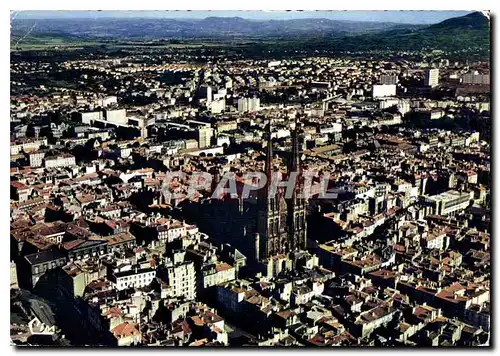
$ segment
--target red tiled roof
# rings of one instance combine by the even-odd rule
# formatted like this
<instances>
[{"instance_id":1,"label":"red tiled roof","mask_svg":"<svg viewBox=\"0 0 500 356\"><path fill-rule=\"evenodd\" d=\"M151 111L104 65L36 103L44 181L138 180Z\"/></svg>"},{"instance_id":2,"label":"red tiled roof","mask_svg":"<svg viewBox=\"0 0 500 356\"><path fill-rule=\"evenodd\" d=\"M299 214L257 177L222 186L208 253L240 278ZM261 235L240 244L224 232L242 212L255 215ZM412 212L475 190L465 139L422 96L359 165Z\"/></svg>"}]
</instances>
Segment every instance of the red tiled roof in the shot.
<instances>
[{"instance_id":1,"label":"red tiled roof","mask_svg":"<svg viewBox=\"0 0 500 356\"><path fill-rule=\"evenodd\" d=\"M85 242L86 241L78 239L76 240L70 241L63 243L63 248L66 250L70 250Z\"/></svg>"},{"instance_id":2,"label":"red tiled roof","mask_svg":"<svg viewBox=\"0 0 500 356\"><path fill-rule=\"evenodd\" d=\"M139 335L140 333L134 325L126 322L120 324L113 329L112 331L116 338L117 337L125 337L130 336Z\"/></svg>"}]
</instances>

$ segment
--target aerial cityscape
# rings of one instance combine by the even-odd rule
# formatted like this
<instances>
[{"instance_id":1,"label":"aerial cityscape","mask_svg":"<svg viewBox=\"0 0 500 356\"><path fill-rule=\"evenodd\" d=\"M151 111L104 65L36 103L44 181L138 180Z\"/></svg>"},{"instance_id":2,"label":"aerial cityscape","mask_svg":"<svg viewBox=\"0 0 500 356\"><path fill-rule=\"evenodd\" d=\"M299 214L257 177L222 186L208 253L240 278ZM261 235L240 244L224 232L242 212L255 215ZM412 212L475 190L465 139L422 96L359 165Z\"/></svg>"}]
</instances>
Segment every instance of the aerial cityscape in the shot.
<instances>
[{"instance_id":1,"label":"aerial cityscape","mask_svg":"<svg viewBox=\"0 0 500 356\"><path fill-rule=\"evenodd\" d=\"M483 11L78 11L15 11L11 12L10 71L10 339L13 346L203 347L491 347L491 152L490 13Z\"/></svg>"}]
</instances>

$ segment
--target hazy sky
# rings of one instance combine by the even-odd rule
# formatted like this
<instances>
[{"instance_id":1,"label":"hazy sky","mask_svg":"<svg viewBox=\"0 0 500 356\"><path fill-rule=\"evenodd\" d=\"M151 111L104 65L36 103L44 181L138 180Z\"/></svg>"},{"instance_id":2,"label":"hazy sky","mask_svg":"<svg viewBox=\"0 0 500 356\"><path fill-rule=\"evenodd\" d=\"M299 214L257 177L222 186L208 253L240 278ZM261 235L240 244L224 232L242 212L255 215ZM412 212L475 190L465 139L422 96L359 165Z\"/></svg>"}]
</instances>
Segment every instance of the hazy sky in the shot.
<instances>
[{"instance_id":1,"label":"hazy sky","mask_svg":"<svg viewBox=\"0 0 500 356\"><path fill-rule=\"evenodd\" d=\"M446 19L466 15L472 11L361 11L247 11L167 11L163 10L161 11L19 11L11 14L11 18L20 19L65 18L85 18L108 17L137 17L160 18L175 18L180 19L184 18L199 19L211 16L228 17L238 16L243 18L256 20L281 19L279 20L305 18L325 18L335 20L368 21L405 23L420 24L428 24L437 23Z\"/></svg>"}]
</instances>

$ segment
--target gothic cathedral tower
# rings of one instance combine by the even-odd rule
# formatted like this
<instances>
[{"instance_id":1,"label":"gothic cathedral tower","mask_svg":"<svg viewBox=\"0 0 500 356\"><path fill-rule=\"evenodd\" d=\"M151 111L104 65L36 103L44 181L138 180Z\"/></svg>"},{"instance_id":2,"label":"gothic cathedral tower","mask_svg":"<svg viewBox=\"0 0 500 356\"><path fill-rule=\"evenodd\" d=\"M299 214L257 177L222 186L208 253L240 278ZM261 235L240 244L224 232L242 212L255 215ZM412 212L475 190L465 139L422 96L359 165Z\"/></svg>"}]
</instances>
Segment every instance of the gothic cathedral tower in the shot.
<instances>
[{"instance_id":1,"label":"gothic cathedral tower","mask_svg":"<svg viewBox=\"0 0 500 356\"><path fill-rule=\"evenodd\" d=\"M287 241L286 224L286 220L282 218L286 216L286 206L282 192L279 190L272 192L271 185L271 180L274 174L272 141L271 132L271 121L270 119L267 130L267 147L265 167L265 171L267 179L266 185L264 186L258 199L259 203L259 207L257 228L260 241L260 259L262 260L278 254L287 252L285 245Z\"/></svg>"},{"instance_id":2,"label":"gothic cathedral tower","mask_svg":"<svg viewBox=\"0 0 500 356\"><path fill-rule=\"evenodd\" d=\"M301 174L301 169L298 130L297 123L292 138L292 157L288 168L288 172L297 172L298 175L293 193L290 199L285 199L285 191L279 188L276 192L272 192L270 181L274 178L273 155L271 132L271 120L268 125L267 136L267 147L265 168L267 179L266 185L261 191L259 198L259 208L257 228L258 237L260 241L259 256L261 260L280 254L300 250L304 250L306 246L306 217L305 200L301 194L303 190L303 184Z\"/></svg>"},{"instance_id":3,"label":"gothic cathedral tower","mask_svg":"<svg viewBox=\"0 0 500 356\"><path fill-rule=\"evenodd\" d=\"M288 165L288 175L295 172L297 173L296 182L291 198L287 199L287 231L290 248L290 251L306 250L306 201L303 195L304 191L304 185L300 155L300 140L299 125L297 119L295 121L295 127L292 133L292 147L291 158Z\"/></svg>"}]
</instances>

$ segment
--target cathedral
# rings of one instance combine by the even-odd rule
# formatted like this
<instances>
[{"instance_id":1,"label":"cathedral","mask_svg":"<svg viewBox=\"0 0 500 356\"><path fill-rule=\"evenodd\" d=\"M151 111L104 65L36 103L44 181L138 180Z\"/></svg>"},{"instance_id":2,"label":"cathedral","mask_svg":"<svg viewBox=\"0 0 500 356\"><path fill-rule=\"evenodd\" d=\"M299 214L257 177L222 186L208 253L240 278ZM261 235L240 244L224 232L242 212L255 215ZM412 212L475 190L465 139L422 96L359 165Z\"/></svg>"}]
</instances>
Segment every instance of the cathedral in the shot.
<instances>
[{"instance_id":1,"label":"cathedral","mask_svg":"<svg viewBox=\"0 0 500 356\"><path fill-rule=\"evenodd\" d=\"M285 189L279 188L274 192L270 189L271 177L274 177L273 156L273 151L271 135L271 120L268 126L266 160L265 167L268 180L265 187L261 190L258 200L258 218L256 235L256 251L258 259L262 260L277 255L306 249L306 204L305 200L302 196L303 188L299 143L299 127L296 120L294 130L292 134L292 150L287 169L288 174L284 179L289 179L290 173L297 172L297 176L291 197L285 197Z\"/></svg>"},{"instance_id":2,"label":"cathedral","mask_svg":"<svg viewBox=\"0 0 500 356\"><path fill-rule=\"evenodd\" d=\"M243 253L248 259L250 263L257 263L278 255L304 250L306 246L306 201L300 194L303 190L303 181L301 175L300 146L299 142L300 138L299 129L297 122L292 135L292 148L289 154L287 173L281 180L288 180L291 172L298 172L292 195L285 196L285 188L279 188L273 193L269 181L277 167L273 167L273 150L271 136L271 121L267 127L265 171L268 180L265 186L257 191L252 191L250 197L245 198L241 196L233 197L227 194L218 198L211 198L199 203L192 203L183 207L183 212L190 220L198 225L201 231L206 233L220 243L229 244ZM214 175L213 186L218 185L220 178L220 173L216 169L210 172Z\"/></svg>"}]
</instances>

